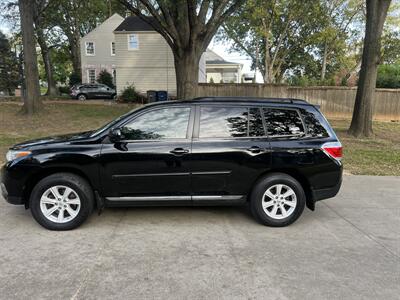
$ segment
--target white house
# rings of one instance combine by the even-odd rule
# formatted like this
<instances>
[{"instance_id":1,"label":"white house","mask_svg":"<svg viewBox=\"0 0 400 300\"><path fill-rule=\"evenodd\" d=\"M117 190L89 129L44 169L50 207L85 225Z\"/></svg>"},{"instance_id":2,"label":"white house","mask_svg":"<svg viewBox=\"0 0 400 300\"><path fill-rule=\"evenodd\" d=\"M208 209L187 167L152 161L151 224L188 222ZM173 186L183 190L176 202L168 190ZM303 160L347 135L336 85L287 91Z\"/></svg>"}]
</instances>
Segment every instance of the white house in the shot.
<instances>
[{"instance_id":1,"label":"white house","mask_svg":"<svg viewBox=\"0 0 400 300\"><path fill-rule=\"evenodd\" d=\"M132 16L124 19L117 14L115 14L81 39L82 77L82 82L95 82L99 72L104 69L113 74L118 92L120 92L126 87L133 84L137 91L144 93L149 90L166 90L172 95L176 95L176 79L175 74L174 59L172 51L164 38L149 25L138 17ZM206 82L205 60L204 55L200 61L199 70L199 82Z\"/></svg>"},{"instance_id":2,"label":"white house","mask_svg":"<svg viewBox=\"0 0 400 300\"><path fill-rule=\"evenodd\" d=\"M231 62L227 61L222 57L217 54L213 51L208 48L205 54L206 66L206 70L207 82L222 83L240 83L242 79L242 72L243 64L239 63Z\"/></svg>"},{"instance_id":3,"label":"white house","mask_svg":"<svg viewBox=\"0 0 400 300\"><path fill-rule=\"evenodd\" d=\"M81 54L82 82L87 83L92 83L96 82L97 77L100 71L104 69L108 71L115 78L116 69L115 60L115 39L113 30L124 21L124 18L118 14L114 14L97 27L82 38L80 42Z\"/></svg>"}]
</instances>

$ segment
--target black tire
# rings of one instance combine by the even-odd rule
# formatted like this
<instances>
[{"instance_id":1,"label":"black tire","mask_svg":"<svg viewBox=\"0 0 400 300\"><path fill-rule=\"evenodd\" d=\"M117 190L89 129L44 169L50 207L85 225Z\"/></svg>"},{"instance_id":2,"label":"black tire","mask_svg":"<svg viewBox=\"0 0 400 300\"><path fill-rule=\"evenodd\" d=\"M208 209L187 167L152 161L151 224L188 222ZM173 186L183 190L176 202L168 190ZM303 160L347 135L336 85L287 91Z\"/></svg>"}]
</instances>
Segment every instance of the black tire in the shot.
<instances>
[{"instance_id":1,"label":"black tire","mask_svg":"<svg viewBox=\"0 0 400 300\"><path fill-rule=\"evenodd\" d=\"M78 94L77 97L78 100L83 101L87 100L87 96L84 94Z\"/></svg>"},{"instance_id":2,"label":"black tire","mask_svg":"<svg viewBox=\"0 0 400 300\"><path fill-rule=\"evenodd\" d=\"M94 198L92 189L87 181L79 176L69 173L56 173L41 180L34 188L31 194L29 203L32 215L37 222L44 227L50 230L62 231L63 230L71 230L81 225L89 216L92 212L94 207ZM54 222L45 217L41 209L40 202L41 197L48 189L58 185L65 186L70 188L80 197L80 209L76 216L71 220L65 223L60 223Z\"/></svg>"},{"instance_id":3,"label":"black tire","mask_svg":"<svg viewBox=\"0 0 400 300\"><path fill-rule=\"evenodd\" d=\"M112 94L110 98L110 99L115 100L117 99L117 95L116 94Z\"/></svg>"},{"instance_id":4,"label":"black tire","mask_svg":"<svg viewBox=\"0 0 400 300\"><path fill-rule=\"evenodd\" d=\"M300 183L295 179L287 174L279 173L273 173L257 181L250 196L250 201L251 211L254 217L263 225L274 227L282 227L290 225L300 217L304 209L306 203L306 199L304 191ZM292 189L296 197L296 205L292 213L287 217L279 219L273 218L264 211L263 204L264 199L263 198L265 192L270 188L279 184L284 185ZM290 209L290 206L285 205L285 209ZM280 214L283 215L282 211L279 207Z\"/></svg>"}]
</instances>

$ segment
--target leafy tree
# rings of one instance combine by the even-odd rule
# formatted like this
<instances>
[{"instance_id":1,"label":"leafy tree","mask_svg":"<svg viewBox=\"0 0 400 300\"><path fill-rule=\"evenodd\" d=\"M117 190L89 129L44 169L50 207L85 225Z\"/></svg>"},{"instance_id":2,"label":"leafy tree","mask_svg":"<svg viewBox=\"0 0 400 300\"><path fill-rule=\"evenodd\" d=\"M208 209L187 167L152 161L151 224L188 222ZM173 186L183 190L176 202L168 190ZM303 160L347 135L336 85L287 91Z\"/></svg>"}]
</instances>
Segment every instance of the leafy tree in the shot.
<instances>
[{"instance_id":1,"label":"leafy tree","mask_svg":"<svg viewBox=\"0 0 400 300\"><path fill-rule=\"evenodd\" d=\"M377 69L380 61L381 47L381 38L384 24L391 1L389 0L366 0L366 25L363 52L361 69L351 124L349 130L349 134L359 137L362 136L366 137L371 136L373 132L372 129L372 104L373 96L376 84L377 74Z\"/></svg>"},{"instance_id":2,"label":"leafy tree","mask_svg":"<svg viewBox=\"0 0 400 300\"><path fill-rule=\"evenodd\" d=\"M58 92L54 75L54 65L52 59L51 52L53 48L57 46L56 42L53 41L53 45L49 45L52 36L49 31L54 27L57 22L56 17L50 9L52 4L52 0L35 0L36 6L35 4L36 9L34 11L34 19L35 29L37 40L41 50L41 54L48 87L46 94L50 96L56 96Z\"/></svg>"},{"instance_id":3,"label":"leafy tree","mask_svg":"<svg viewBox=\"0 0 400 300\"><path fill-rule=\"evenodd\" d=\"M98 24L102 22L116 12L124 15L125 8L119 1L115 0L97 1L99 0L51 0L51 8L49 8L57 17L57 24L66 38L69 49L70 58L72 63L73 69L75 73L81 73L80 44L80 38L96 28Z\"/></svg>"},{"instance_id":4,"label":"leafy tree","mask_svg":"<svg viewBox=\"0 0 400 300\"><path fill-rule=\"evenodd\" d=\"M60 45L59 47L55 48L51 52L51 60L53 64L54 70L54 80L59 83L64 84L66 84L70 74L71 74L72 70L72 64L69 58L69 54L68 47L65 45Z\"/></svg>"},{"instance_id":5,"label":"leafy tree","mask_svg":"<svg viewBox=\"0 0 400 300\"><path fill-rule=\"evenodd\" d=\"M356 37L352 25L359 17L362 12L362 0L328 0L310 1L288 0L265 1L259 0L248 0L244 6L230 17L224 24L223 29L218 36L221 41L233 41L232 50L238 51L249 56L252 60L252 67L262 72L265 83L275 83L291 77L301 77L305 75L309 78L321 78L319 83L330 82L334 74L349 63L347 56L349 46L348 40ZM350 50L354 51L354 41ZM329 81L324 80L329 74Z\"/></svg>"},{"instance_id":6,"label":"leafy tree","mask_svg":"<svg viewBox=\"0 0 400 300\"><path fill-rule=\"evenodd\" d=\"M244 0L179 0L175 1L169 0L140 0L134 1L124 0L120 0L130 11L152 26L156 31L162 35L170 47L174 55L177 87L177 97L180 99L193 97L198 80L199 66L200 57L208 46L211 40L220 26L228 16L241 6Z\"/></svg>"},{"instance_id":7,"label":"leafy tree","mask_svg":"<svg viewBox=\"0 0 400 300\"><path fill-rule=\"evenodd\" d=\"M400 62L400 32L396 31L390 31L385 34L382 38L382 61L383 63L392 64L399 62Z\"/></svg>"},{"instance_id":8,"label":"leafy tree","mask_svg":"<svg viewBox=\"0 0 400 300\"><path fill-rule=\"evenodd\" d=\"M115 88L113 81L113 77L112 76L108 71L104 69L104 70L101 71L98 76L97 81L99 83L107 85L108 87Z\"/></svg>"},{"instance_id":9,"label":"leafy tree","mask_svg":"<svg viewBox=\"0 0 400 300\"><path fill-rule=\"evenodd\" d=\"M260 69L263 75L265 83L272 83L281 81L284 74L288 69L298 67L292 63L296 61L304 61L301 54L309 51L309 36L313 34L318 28L319 20L321 13L320 5L317 1L279 0L275 1L253 0L249 0L224 23L223 30L218 37L223 40L233 40L233 50L241 52L249 56L252 60L254 69Z\"/></svg>"},{"instance_id":10,"label":"leafy tree","mask_svg":"<svg viewBox=\"0 0 400 300\"><path fill-rule=\"evenodd\" d=\"M19 0L19 5L21 24L23 47L24 70L25 92L23 96L24 104L22 112L31 115L40 110L42 106L40 98L39 76L38 69L36 47L36 41L34 31L34 15L35 5L34 1L26 0Z\"/></svg>"},{"instance_id":11,"label":"leafy tree","mask_svg":"<svg viewBox=\"0 0 400 300\"><path fill-rule=\"evenodd\" d=\"M19 73L19 63L15 53L11 52L11 47L9 41L4 34L0 30L0 91L8 91L8 94L13 94L14 89L18 86L20 74Z\"/></svg>"},{"instance_id":12,"label":"leafy tree","mask_svg":"<svg viewBox=\"0 0 400 300\"><path fill-rule=\"evenodd\" d=\"M73 67L74 73L81 74L80 42L81 37L95 28L96 26L97 17L103 9L98 7L105 5L105 1L68 0L54 1L53 9L58 11L58 16L59 26L66 37L69 45L69 52Z\"/></svg>"}]
</instances>

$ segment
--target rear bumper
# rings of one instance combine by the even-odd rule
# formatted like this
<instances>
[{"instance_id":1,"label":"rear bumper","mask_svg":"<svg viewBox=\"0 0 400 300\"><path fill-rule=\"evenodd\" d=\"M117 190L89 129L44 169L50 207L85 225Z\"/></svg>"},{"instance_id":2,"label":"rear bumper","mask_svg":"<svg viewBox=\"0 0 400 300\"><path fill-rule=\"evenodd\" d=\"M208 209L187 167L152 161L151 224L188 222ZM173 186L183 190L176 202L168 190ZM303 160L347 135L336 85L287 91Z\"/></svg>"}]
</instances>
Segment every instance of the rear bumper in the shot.
<instances>
[{"instance_id":1,"label":"rear bumper","mask_svg":"<svg viewBox=\"0 0 400 300\"><path fill-rule=\"evenodd\" d=\"M313 190L312 189L312 194L314 202L330 198L335 197L339 191L342 183L342 178L340 178L340 180L335 186L328 188Z\"/></svg>"}]
</instances>

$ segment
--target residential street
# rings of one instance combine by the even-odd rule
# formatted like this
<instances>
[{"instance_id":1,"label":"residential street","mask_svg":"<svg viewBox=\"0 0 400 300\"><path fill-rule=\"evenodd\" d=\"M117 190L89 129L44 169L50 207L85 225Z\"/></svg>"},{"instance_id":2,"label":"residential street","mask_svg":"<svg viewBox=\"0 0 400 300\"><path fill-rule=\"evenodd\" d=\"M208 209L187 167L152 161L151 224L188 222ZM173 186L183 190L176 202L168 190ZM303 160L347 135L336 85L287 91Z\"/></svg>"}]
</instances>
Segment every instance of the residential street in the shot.
<instances>
[{"instance_id":1,"label":"residential street","mask_svg":"<svg viewBox=\"0 0 400 300\"><path fill-rule=\"evenodd\" d=\"M67 232L52 232L40 227L23 207L10 205L0 198L0 299L204 299L398 299L400 292L400 177L346 176L340 194L335 198L318 203L314 213L306 209L302 217L294 224L286 228L270 228L262 226L254 221L246 207L205 207L106 209L101 216L93 215L88 222L76 230Z\"/></svg>"}]
</instances>

